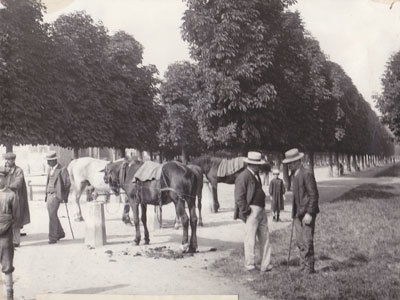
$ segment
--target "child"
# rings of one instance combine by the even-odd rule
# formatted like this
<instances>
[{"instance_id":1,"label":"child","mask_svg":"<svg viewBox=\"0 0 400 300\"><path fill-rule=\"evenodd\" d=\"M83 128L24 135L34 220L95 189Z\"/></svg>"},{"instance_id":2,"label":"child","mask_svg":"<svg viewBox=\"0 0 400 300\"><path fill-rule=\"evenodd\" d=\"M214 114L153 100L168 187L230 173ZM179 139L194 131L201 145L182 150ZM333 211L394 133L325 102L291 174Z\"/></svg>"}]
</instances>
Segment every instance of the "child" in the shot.
<instances>
[{"instance_id":1,"label":"child","mask_svg":"<svg viewBox=\"0 0 400 300\"><path fill-rule=\"evenodd\" d=\"M280 210L284 210L284 200L283 196L285 193L285 189L283 181L279 177L279 170L275 169L273 171L274 179L271 180L269 187L269 193L271 197L271 210L273 213L273 221L277 222L281 219L279 219Z\"/></svg>"},{"instance_id":2,"label":"child","mask_svg":"<svg viewBox=\"0 0 400 300\"><path fill-rule=\"evenodd\" d=\"M17 219L18 209L15 193L6 186L7 180L6 182L7 169L3 167L0 167L0 256L1 270L3 274L7 296L6 300L13 300L13 285L12 272L14 271L13 262L14 253L13 238L13 221Z\"/></svg>"}]
</instances>

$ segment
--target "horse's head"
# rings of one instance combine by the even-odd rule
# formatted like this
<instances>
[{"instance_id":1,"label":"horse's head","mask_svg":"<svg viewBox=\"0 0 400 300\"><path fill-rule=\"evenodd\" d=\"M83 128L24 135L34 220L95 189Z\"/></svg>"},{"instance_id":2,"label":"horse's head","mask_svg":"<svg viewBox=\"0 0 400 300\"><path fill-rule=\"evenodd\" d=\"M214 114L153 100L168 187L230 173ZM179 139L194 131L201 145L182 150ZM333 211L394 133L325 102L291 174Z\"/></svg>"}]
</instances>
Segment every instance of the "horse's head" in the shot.
<instances>
[{"instance_id":1,"label":"horse's head","mask_svg":"<svg viewBox=\"0 0 400 300\"><path fill-rule=\"evenodd\" d=\"M120 188L121 188L119 180L119 174L121 167L121 163L117 162L113 162L106 165L102 172L104 172L104 176L103 178L105 183L110 185L111 190L117 195L121 194L120 193Z\"/></svg>"}]
</instances>

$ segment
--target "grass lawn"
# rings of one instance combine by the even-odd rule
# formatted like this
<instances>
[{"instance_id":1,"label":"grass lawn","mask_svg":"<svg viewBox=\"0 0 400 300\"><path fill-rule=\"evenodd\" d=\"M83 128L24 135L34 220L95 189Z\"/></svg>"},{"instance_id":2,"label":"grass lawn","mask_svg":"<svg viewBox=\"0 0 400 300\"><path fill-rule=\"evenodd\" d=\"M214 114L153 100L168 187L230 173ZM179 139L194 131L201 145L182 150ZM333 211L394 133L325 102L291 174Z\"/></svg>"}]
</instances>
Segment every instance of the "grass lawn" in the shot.
<instances>
[{"instance_id":1,"label":"grass lawn","mask_svg":"<svg viewBox=\"0 0 400 300\"><path fill-rule=\"evenodd\" d=\"M286 262L290 235L290 227L271 233L273 271L263 274L250 274L244 270L244 256L242 248L234 250L229 257L215 262L213 267L235 281L246 284L258 293L272 299L400 299L400 184L391 185L365 184L350 191L339 198L327 203L320 203L321 212L317 218L315 238L315 253L317 273L312 275L299 272L299 265L298 252L293 242L292 247L292 256L289 269Z\"/></svg>"}]
</instances>

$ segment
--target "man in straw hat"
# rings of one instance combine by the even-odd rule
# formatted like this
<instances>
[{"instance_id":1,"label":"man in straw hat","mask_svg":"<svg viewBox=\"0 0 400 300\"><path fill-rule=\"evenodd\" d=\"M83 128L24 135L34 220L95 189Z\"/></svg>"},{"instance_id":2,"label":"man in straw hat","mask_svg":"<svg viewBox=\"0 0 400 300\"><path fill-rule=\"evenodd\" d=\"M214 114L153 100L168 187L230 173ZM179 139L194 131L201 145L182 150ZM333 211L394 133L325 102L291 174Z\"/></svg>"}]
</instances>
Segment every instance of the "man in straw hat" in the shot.
<instances>
[{"instance_id":1,"label":"man in straw hat","mask_svg":"<svg viewBox=\"0 0 400 300\"><path fill-rule=\"evenodd\" d=\"M293 201L292 214L296 235L296 242L300 252L301 269L311 273L315 273L314 264L314 242L313 244L316 217L319 212L318 200L319 196L316 182L313 174L309 169L305 169L302 165L301 160L304 156L304 153L299 152L298 149L291 149L285 153L285 158L282 163L287 164L293 175Z\"/></svg>"},{"instance_id":2,"label":"man in straw hat","mask_svg":"<svg viewBox=\"0 0 400 300\"><path fill-rule=\"evenodd\" d=\"M273 213L273 221L277 221L276 222L280 221L280 211L285 209L284 208L284 200L285 188L283 180L279 178L279 173L280 173L278 169L274 169L273 171L274 179L271 180L269 187L269 193L271 197L271 210Z\"/></svg>"},{"instance_id":3,"label":"man in straw hat","mask_svg":"<svg viewBox=\"0 0 400 300\"><path fill-rule=\"evenodd\" d=\"M13 261L14 256L13 235L13 222L18 219L19 210L18 207L18 203L16 195L11 189L7 187L7 181L6 177L9 170L4 167L0 167L0 256L1 270L3 275L7 298L7 300L13 300L13 281L12 274L14 270Z\"/></svg>"},{"instance_id":4,"label":"man in straw hat","mask_svg":"<svg viewBox=\"0 0 400 300\"><path fill-rule=\"evenodd\" d=\"M56 151L51 151L46 154L46 159L48 164L50 168L47 179L46 190L46 194L45 201L47 202L47 206L49 217L49 244L55 244L59 240L65 237L65 233L62 227L59 219L57 214L60 203L68 201L68 198L70 186L70 182L69 175L67 169L63 167L58 163L57 159L58 159Z\"/></svg>"},{"instance_id":5,"label":"man in straw hat","mask_svg":"<svg viewBox=\"0 0 400 300\"><path fill-rule=\"evenodd\" d=\"M30 215L26 184L25 181L23 170L15 164L16 156L13 152L9 152L3 155L6 162L5 166L9 168L9 171L7 177L7 187L11 189L16 195L16 200L18 201L19 213L19 217L14 220L13 229L13 242L15 247L18 247L20 244L20 235L21 237L20 229L25 225L30 224Z\"/></svg>"},{"instance_id":6,"label":"man in straw hat","mask_svg":"<svg viewBox=\"0 0 400 300\"><path fill-rule=\"evenodd\" d=\"M255 263L255 248L256 238L258 238L260 245L261 266L259 268L261 272L269 271L273 268L270 263L271 253L267 218L267 214L265 208L265 194L262 189L261 180L259 174L261 166L265 165L266 161L262 158L261 153L250 151L244 160L248 166L237 178L235 182L235 210L234 219L240 218L245 224L244 253L245 251L245 270L252 271L258 270Z\"/></svg>"}]
</instances>

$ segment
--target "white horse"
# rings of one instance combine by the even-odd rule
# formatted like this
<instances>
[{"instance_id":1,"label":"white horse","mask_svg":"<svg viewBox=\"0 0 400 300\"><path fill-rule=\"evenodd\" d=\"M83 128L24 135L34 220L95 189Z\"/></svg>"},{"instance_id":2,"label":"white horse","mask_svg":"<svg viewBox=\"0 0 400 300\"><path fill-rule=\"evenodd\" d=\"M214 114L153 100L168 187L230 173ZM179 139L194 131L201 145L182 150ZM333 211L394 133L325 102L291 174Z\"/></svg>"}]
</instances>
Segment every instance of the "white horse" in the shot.
<instances>
[{"instance_id":1,"label":"white horse","mask_svg":"<svg viewBox=\"0 0 400 300\"><path fill-rule=\"evenodd\" d=\"M71 185L71 189L73 189L75 194L75 199L77 206L77 211L75 215L75 221L83 221L80 204L80 198L85 188L89 189L91 198L96 198L98 194L103 194L110 195L111 191L108 184L105 184L104 179L104 174L105 173L101 172L110 161L96 159L89 157L81 157L83 158L78 158L71 161L67 168L70 176Z\"/></svg>"}]
</instances>

